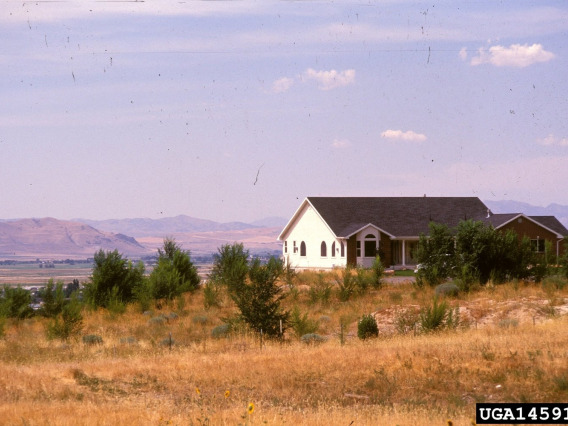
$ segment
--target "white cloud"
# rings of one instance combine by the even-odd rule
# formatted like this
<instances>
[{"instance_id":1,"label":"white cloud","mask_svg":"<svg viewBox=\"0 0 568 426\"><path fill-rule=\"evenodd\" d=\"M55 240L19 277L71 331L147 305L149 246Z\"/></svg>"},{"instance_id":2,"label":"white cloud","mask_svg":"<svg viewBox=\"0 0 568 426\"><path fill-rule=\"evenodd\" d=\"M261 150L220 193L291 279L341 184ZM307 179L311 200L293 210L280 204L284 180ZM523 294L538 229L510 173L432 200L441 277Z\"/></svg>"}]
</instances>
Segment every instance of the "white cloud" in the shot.
<instances>
[{"instance_id":1,"label":"white cloud","mask_svg":"<svg viewBox=\"0 0 568 426\"><path fill-rule=\"evenodd\" d=\"M500 67L506 66L523 68L536 63L551 61L555 56L552 52L546 51L541 44L534 44L530 46L527 44L522 45L518 44L514 44L507 48L499 45L493 46L488 49L482 48L478 49L478 56L473 57L470 64L474 66L488 63Z\"/></svg>"},{"instance_id":2,"label":"white cloud","mask_svg":"<svg viewBox=\"0 0 568 426\"><path fill-rule=\"evenodd\" d=\"M464 46L459 52L460 59L461 58L464 62L467 58L467 54L468 56L467 50Z\"/></svg>"},{"instance_id":3,"label":"white cloud","mask_svg":"<svg viewBox=\"0 0 568 426\"><path fill-rule=\"evenodd\" d=\"M390 129L381 133L381 137L387 139L399 140L408 141L423 142L428 138L424 134L420 134L413 131L408 131L404 132L400 130L390 130Z\"/></svg>"},{"instance_id":4,"label":"white cloud","mask_svg":"<svg viewBox=\"0 0 568 426\"><path fill-rule=\"evenodd\" d=\"M552 134L549 134L549 135L543 138L538 139L537 142L542 145L547 146L568 146L568 138L564 137L565 138L560 138Z\"/></svg>"},{"instance_id":5,"label":"white cloud","mask_svg":"<svg viewBox=\"0 0 568 426\"><path fill-rule=\"evenodd\" d=\"M275 93L281 93L285 92L291 88L294 83L293 79L287 77L283 77L273 82L272 87L272 92Z\"/></svg>"},{"instance_id":6,"label":"white cloud","mask_svg":"<svg viewBox=\"0 0 568 426\"><path fill-rule=\"evenodd\" d=\"M351 146L351 142L349 140L345 139L334 139L334 140L331 145L333 148L340 149L346 148L350 146Z\"/></svg>"},{"instance_id":7,"label":"white cloud","mask_svg":"<svg viewBox=\"0 0 568 426\"><path fill-rule=\"evenodd\" d=\"M302 77L306 80L312 80L316 81L320 90L329 90L353 84L355 80L355 69L350 69L339 72L335 70L325 71L317 71L309 67L303 74Z\"/></svg>"}]
</instances>

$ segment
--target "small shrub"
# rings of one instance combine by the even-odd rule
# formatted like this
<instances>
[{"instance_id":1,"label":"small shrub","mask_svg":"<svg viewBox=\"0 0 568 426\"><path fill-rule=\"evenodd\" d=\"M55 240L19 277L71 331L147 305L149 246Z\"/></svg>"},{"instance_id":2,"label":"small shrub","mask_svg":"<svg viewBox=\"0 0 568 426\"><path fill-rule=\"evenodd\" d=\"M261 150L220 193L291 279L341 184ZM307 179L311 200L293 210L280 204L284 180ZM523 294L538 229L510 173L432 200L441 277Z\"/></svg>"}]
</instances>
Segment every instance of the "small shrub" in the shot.
<instances>
[{"instance_id":1,"label":"small shrub","mask_svg":"<svg viewBox=\"0 0 568 426\"><path fill-rule=\"evenodd\" d=\"M47 328L47 335L48 339L53 339L57 338L63 340L67 340L70 338L79 334L83 327L83 317L81 312L82 308L81 304L77 300L75 296L73 296L70 302L63 306L61 313L48 323Z\"/></svg>"},{"instance_id":2,"label":"small shrub","mask_svg":"<svg viewBox=\"0 0 568 426\"><path fill-rule=\"evenodd\" d=\"M83 343L90 346L97 345L101 345L103 344L103 340L101 336L93 334L88 334L90 335L84 335L82 338Z\"/></svg>"},{"instance_id":3,"label":"small shrub","mask_svg":"<svg viewBox=\"0 0 568 426\"><path fill-rule=\"evenodd\" d=\"M201 315L197 315L192 318L192 322L197 325L205 325L208 323L208 319L207 316Z\"/></svg>"},{"instance_id":4,"label":"small shrub","mask_svg":"<svg viewBox=\"0 0 568 426\"><path fill-rule=\"evenodd\" d=\"M511 328L516 328L520 322L516 319L510 318L504 318L498 322L498 327L506 329Z\"/></svg>"},{"instance_id":5,"label":"small shrub","mask_svg":"<svg viewBox=\"0 0 568 426\"><path fill-rule=\"evenodd\" d=\"M319 318L319 322L323 323L327 323L331 322L331 317L327 315L321 315Z\"/></svg>"},{"instance_id":6,"label":"small shrub","mask_svg":"<svg viewBox=\"0 0 568 426\"><path fill-rule=\"evenodd\" d=\"M443 296L447 296L456 297L459 293L459 289L457 285L453 283L444 283L437 286L436 285L435 291L435 295L438 297Z\"/></svg>"},{"instance_id":7,"label":"small shrub","mask_svg":"<svg viewBox=\"0 0 568 426\"><path fill-rule=\"evenodd\" d=\"M173 347L176 343L174 339L170 336L165 338L160 342L160 346L167 347Z\"/></svg>"},{"instance_id":8,"label":"small shrub","mask_svg":"<svg viewBox=\"0 0 568 426\"><path fill-rule=\"evenodd\" d=\"M357 333L359 339L364 340L375 337L378 337L379 332L377 324L375 318L370 314L368 315L363 315L358 322Z\"/></svg>"},{"instance_id":9,"label":"small shrub","mask_svg":"<svg viewBox=\"0 0 568 426\"><path fill-rule=\"evenodd\" d=\"M231 328L230 324L224 324L217 326L212 329L211 334L212 337L218 339L228 337L231 332Z\"/></svg>"},{"instance_id":10,"label":"small shrub","mask_svg":"<svg viewBox=\"0 0 568 426\"><path fill-rule=\"evenodd\" d=\"M438 298L435 296L432 306L423 308L420 312L420 324L423 331L428 332L440 330L446 328L456 328L459 324L460 321L459 316L459 308L451 309L445 300L438 304Z\"/></svg>"},{"instance_id":11,"label":"small shrub","mask_svg":"<svg viewBox=\"0 0 568 426\"><path fill-rule=\"evenodd\" d=\"M368 291L369 287L373 285L374 281L373 274L371 270L364 268L360 266L357 266L355 280L357 288L359 294L364 294Z\"/></svg>"},{"instance_id":12,"label":"small shrub","mask_svg":"<svg viewBox=\"0 0 568 426\"><path fill-rule=\"evenodd\" d=\"M158 315L160 316L153 317L147 322L152 325L161 325L165 324L168 320L168 318L164 315Z\"/></svg>"},{"instance_id":13,"label":"small shrub","mask_svg":"<svg viewBox=\"0 0 568 426\"><path fill-rule=\"evenodd\" d=\"M318 325L317 321L312 320L308 318L307 312L302 315L298 306L294 306L291 312L290 321L291 326L297 338L300 338L305 335L315 333L318 329Z\"/></svg>"},{"instance_id":14,"label":"small shrub","mask_svg":"<svg viewBox=\"0 0 568 426\"><path fill-rule=\"evenodd\" d=\"M338 286L337 296L340 301L345 302L349 300L355 293L357 289L358 285L358 281L353 276L351 272L351 267L347 266L343 271L342 276L336 276L335 279Z\"/></svg>"},{"instance_id":15,"label":"small shrub","mask_svg":"<svg viewBox=\"0 0 568 426\"><path fill-rule=\"evenodd\" d=\"M306 344L317 344L324 343L327 339L324 337L318 334L313 333L309 333L302 336L301 337L301 341Z\"/></svg>"},{"instance_id":16,"label":"small shrub","mask_svg":"<svg viewBox=\"0 0 568 426\"><path fill-rule=\"evenodd\" d=\"M402 302L403 298L402 294L399 292L393 292L389 293L389 300L394 303L398 303L400 304Z\"/></svg>"},{"instance_id":17,"label":"small shrub","mask_svg":"<svg viewBox=\"0 0 568 426\"><path fill-rule=\"evenodd\" d=\"M564 374L553 377L553 381L556 386L558 390L563 392L568 391L568 374Z\"/></svg>"},{"instance_id":18,"label":"small shrub","mask_svg":"<svg viewBox=\"0 0 568 426\"><path fill-rule=\"evenodd\" d=\"M132 336L127 336L129 337L121 338L120 339L120 344L125 345L136 345L138 342L136 338Z\"/></svg>"},{"instance_id":19,"label":"small shrub","mask_svg":"<svg viewBox=\"0 0 568 426\"><path fill-rule=\"evenodd\" d=\"M317 303L318 301L325 305L328 304L332 293L332 285L327 282L323 274L319 273L317 276L316 284L311 286L308 293L309 294L310 302L313 304Z\"/></svg>"},{"instance_id":20,"label":"small shrub","mask_svg":"<svg viewBox=\"0 0 568 426\"><path fill-rule=\"evenodd\" d=\"M543 289L547 290L549 288L553 288L557 290L563 290L568 283L568 279L558 276L549 276L551 277L547 277L543 280L542 285Z\"/></svg>"},{"instance_id":21,"label":"small shrub","mask_svg":"<svg viewBox=\"0 0 568 426\"><path fill-rule=\"evenodd\" d=\"M372 273L372 279L371 284L374 289L377 290L381 288L383 283L382 279L384 274L384 266L379 256L374 259L371 269Z\"/></svg>"},{"instance_id":22,"label":"small shrub","mask_svg":"<svg viewBox=\"0 0 568 426\"><path fill-rule=\"evenodd\" d=\"M0 315L0 338L3 338L5 334L5 326L6 318L2 315Z\"/></svg>"},{"instance_id":23,"label":"small shrub","mask_svg":"<svg viewBox=\"0 0 568 426\"><path fill-rule=\"evenodd\" d=\"M222 303L221 298L221 290L220 285L216 282L209 280L205 285L203 289L204 301L204 305L205 309L209 309L215 307L221 307Z\"/></svg>"},{"instance_id":24,"label":"small shrub","mask_svg":"<svg viewBox=\"0 0 568 426\"><path fill-rule=\"evenodd\" d=\"M400 334L405 334L410 332L415 329L416 325L419 321L420 317L418 312L410 309L406 309L396 315L394 322L396 331Z\"/></svg>"}]
</instances>

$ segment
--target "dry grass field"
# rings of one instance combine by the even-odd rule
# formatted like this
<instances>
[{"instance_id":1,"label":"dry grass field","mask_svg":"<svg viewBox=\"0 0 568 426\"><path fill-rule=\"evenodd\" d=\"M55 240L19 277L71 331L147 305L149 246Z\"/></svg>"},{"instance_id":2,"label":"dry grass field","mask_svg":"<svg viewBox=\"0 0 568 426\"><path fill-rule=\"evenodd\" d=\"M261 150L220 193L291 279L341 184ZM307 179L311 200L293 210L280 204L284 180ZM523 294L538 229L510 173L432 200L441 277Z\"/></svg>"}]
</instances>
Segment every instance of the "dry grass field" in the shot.
<instances>
[{"instance_id":1,"label":"dry grass field","mask_svg":"<svg viewBox=\"0 0 568 426\"><path fill-rule=\"evenodd\" d=\"M45 339L46 320L39 318L5 324L0 346L0 423L13 425L100 425L123 424L162 425L244 424L367 425L445 425L450 418L455 425L472 425L476 402L564 402L568 400L568 285L562 291L552 285L510 284L479 290L447 301L460 309L461 326L454 330L422 335L412 330L402 334L396 326L398 319L432 303L433 289L416 289L409 283L390 285L343 303L334 296L327 302L311 302L308 293L313 277L304 276L298 293L289 295L285 302L287 310L297 306L319 325L318 333L328 339L324 343L306 345L288 332L285 342L262 342L253 335L238 335L217 339L211 338L211 330L236 309L225 296L222 308L204 309L202 291L186 297L182 306L167 306L146 315L130 305L126 313L112 315L106 311L85 311L83 335L95 334L103 338L100 345L85 345L81 339L64 342ZM374 313L380 328L379 338L366 341L356 339L356 321L364 313ZM340 321L346 324L344 343L340 341Z\"/></svg>"}]
</instances>

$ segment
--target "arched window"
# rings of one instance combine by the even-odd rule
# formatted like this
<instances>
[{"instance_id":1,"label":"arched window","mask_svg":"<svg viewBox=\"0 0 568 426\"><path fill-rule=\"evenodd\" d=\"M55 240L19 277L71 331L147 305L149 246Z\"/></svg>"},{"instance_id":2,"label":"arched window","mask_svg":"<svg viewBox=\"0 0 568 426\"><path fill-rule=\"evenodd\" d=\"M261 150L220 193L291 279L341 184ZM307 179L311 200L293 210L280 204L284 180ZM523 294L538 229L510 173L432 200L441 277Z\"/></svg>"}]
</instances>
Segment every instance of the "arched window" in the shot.
<instances>
[{"instance_id":1,"label":"arched window","mask_svg":"<svg viewBox=\"0 0 568 426\"><path fill-rule=\"evenodd\" d=\"M364 247L365 251L364 256L367 257L375 257L377 253L377 240L375 235L371 234L367 234L365 237Z\"/></svg>"},{"instance_id":2,"label":"arched window","mask_svg":"<svg viewBox=\"0 0 568 426\"><path fill-rule=\"evenodd\" d=\"M336 256L336 243L335 240L332 244L331 249L331 256L334 257Z\"/></svg>"},{"instance_id":3,"label":"arched window","mask_svg":"<svg viewBox=\"0 0 568 426\"><path fill-rule=\"evenodd\" d=\"M343 242L341 244L341 257L344 257L345 255L345 246Z\"/></svg>"},{"instance_id":4,"label":"arched window","mask_svg":"<svg viewBox=\"0 0 568 426\"><path fill-rule=\"evenodd\" d=\"M300 256L306 256L306 245L304 241L302 241L300 245Z\"/></svg>"},{"instance_id":5,"label":"arched window","mask_svg":"<svg viewBox=\"0 0 568 426\"><path fill-rule=\"evenodd\" d=\"M327 246L325 242L326 241L322 241L321 246L321 255L322 257L326 257L327 255Z\"/></svg>"}]
</instances>

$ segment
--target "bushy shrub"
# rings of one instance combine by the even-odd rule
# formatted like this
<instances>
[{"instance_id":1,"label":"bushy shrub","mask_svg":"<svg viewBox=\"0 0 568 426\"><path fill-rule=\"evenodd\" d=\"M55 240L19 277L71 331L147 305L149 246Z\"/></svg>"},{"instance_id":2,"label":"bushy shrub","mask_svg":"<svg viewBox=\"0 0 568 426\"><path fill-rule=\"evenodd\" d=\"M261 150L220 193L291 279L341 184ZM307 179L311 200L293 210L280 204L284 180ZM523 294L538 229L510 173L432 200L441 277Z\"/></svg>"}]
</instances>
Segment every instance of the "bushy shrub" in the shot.
<instances>
[{"instance_id":1,"label":"bushy shrub","mask_svg":"<svg viewBox=\"0 0 568 426\"><path fill-rule=\"evenodd\" d=\"M211 336L216 339L228 337L228 336L231 332L231 328L230 324L223 324L213 328L211 332Z\"/></svg>"},{"instance_id":2,"label":"bushy shrub","mask_svg":"<svg viewBox=\"0 0 568 426\"><path fill-rule=\"evenodd\" d=\"M170 334L169 336L165 338L160 341L160 346L168 347L171 349L176 343L175 341Z\"/></svg>"},{"instance_id":3,"label":"bushy shrub","mask_svg":"<svg viewBox=\"0 0 568 426\"><path fill-rule=\"evenodd\" d=\"M520 322L516 319L512 318L504 318L497 323L498 327L506 329L511 328L516 328Z\"/></svg>"},{"instance_id":4,"label":"bushy shrub","mask_svg":"<svg viewBox=\"0 0 568 426\"><path fill-rule=\"evenodd\" d=\"M357 289L358 285L357 286L358 281L353 276L351 272L352 267L348 266L342 271L341 276L337 275L335 277L336 282L338 286L337 296L340 301L344 302L349 300L355 293Z\"/></svg>"},{"instance_id":5,"label":"bushy shrub","mask_svg":"<svg viewBox=\"0 0 568 426\"><path fill-rule=\"evenodd\" d=\"M198 325L202 325L202 326L207 324L208 320L207 316L201 315L197 315L193 317L192 320L193 323Z\"/></svg>"},{"instance_id":6,"label":"bushy shrub","mask_svg":"<svg viewBox=\"0 0 568 426\"><path fill-rule=\"evenodd\" d=\"M444 296L456 297L459 293L459 289L457 285L453 283L444 283L437 286L436 286L435 290L435 294L437 297Z\"/></svg>"},{"instance_id":7,"label":"bushy shrub","mask_svg":"<svg viewBox=\"0 0 568 426\"><path fill-rule=\"evenodd\" d=\"M301 341L306 344L317 344L324 343L327 339L324 337L318 334L313 333L309 333L302 336L301 337Z\"/></svg>"},{"instance_id":8,"label":"bushy shrub","mask_svg":"<svg viewBox=\"0 0 568 426\"><path fill-rule=\"evenodd\" d=\"M123 258L121 254L117 250L105 252L101 248L94 256L94 264L92 274L90 278L90 283L86 284L84 292L86 301L93 307L107 307L109 303L113 298L123 303L127 303L133 301L135 296L135 289L143 283L144 279L144 264L140 261L136 266L130 261Z\"/></svg>"},{"instance_id":9,"label":"bushy shrub","mask_svg":"<svg viewBox=\"0 0 568 426\"><path fill-rule=\"evenodd\" d=\"M420 316L418 312L411 309L405 309L397 314L395 317L394 323L396 331L401 334L405 334L415 330L415 328L420 319Z\"/></svg>"},{"instance_id":10,"label":"bushy shrub","mask_svg":"<svg viewBox=\"0 0 568 426\"><path fill-rule=\"evenodd\" d=\"M63 311L64 301L65 297L63 287L63 282L60 281L55 284L53 279L50 279L44 289L40 293L41 298L43 302L40 312L44 317L53 318Z\"/></svg>"},{"instance_id":11,"label":"bushy shrub","mask_svg":"<svg viewBox=\"0 0 568 426\"><path fill-rule=\"evenodd\" d=\"M204 305L205 309L209 309L213 307L219 307L222 305L221 300L221 290L219 284L215 282L210 280L205 285L203 289Z\"/></svg>"},{"instance_id":12,"label":"bushy shrub","mask_svg":"<svg viewBox=\"0 0 568 426\"><path fill-rule=\"evenodd\" d=\"M368 315L364 315L360 318L358 322L357 333L359 339L364 340L375 337L378 337L379 331L375 318L370 314Z\"/></svg>"},{"instance_id":13,"label":"bushy shrub","mask_svg":"<svg viewBox=\"0 0 568 426\"><path fill-rule=\"evenodd\" d=\"M120 338L119 342L120 342L121 345L134 345L138 344L138 342L136 338L132 336L127 336L129 337Z\"/></svg>"},{"instance_id":14,"label":"bushy shrub","mask_svg":"<svg viewBox=\"0 0 568 426\"><path fill-rule=\"evenodd\" d=\"M452 309L445 300L438 304L438 298L435 297L431 306L424 307L420 312L420 323L422 331L429 332L440 330L446 328L456 328L459 324L460 320L459 315L459 308Z\"/></svg>"},{"instance_id":15,"label":"bushy shrub","mask_svg":"<svg viewBox=\"0 0 568 426\"><path fill-rule=\"evenodd\" d=\"M163 249L158 249L158 262L149 277L149 282L153 298L156 300L163 299L167 301L171 301L185 292L194 292L198 287L200 282L200 278L194 265L191 260L189 251L185 251L171 238L166 238L163 243Z\"/></svg>"},{"instance_id":16,"label":"bushy shrub","mask_svg":"<svg viewBox=\"0 0 568 426\"><path fill-rule=\"evenodd\" d=\"M82 338L83 343L90 346L97 345L101 345L103 344L103 340L101 336L93 334L88 334L90 335L84 335Z\"/></svg>"},{"instance_id":17,"label":"bushy shrub","mask_svg":"<svg viewBox=\"0 0 568 426\"><path fill-rule=\"evenodd\" d=\"M329 303L331 297L332 291L332 285L326 281L324 274L320 272L317 275L316 279L316 283L311 286L308 292L310 303L314 304L319 301L321 304L326 305Z\"/></svg>"},{"instance_id":18,"label":"bushy shrub","mask_svg":"<svg viewBox=\"0 0 568 426\"><path fill-rule=\"evenodd\" d=\"M78 335L81 331L83 327L82 305L73 294L71 301L63 306L61 313L54 318L47 326L47 336L49 339L53 339L57 338L63 340L67 340L72 337Z\"/></svg>"},{"instance_id":19,"label":"bushy shrub","mask_svg":"<svg viewBox=\"0 0 568 426\"><path fill-rule=\"evenodd\" d=\"M31 300L31 293L20 287L4 287L4 297L0 297L0 314L8 318L22 319L31 317L33 315L33 311L30 306Z\"/></svg>"},{"instance_id":20,"label":"bushy shrub","mask_svg":"<svg viewBox=\"0 0 568 426\"><path fill-rule=\"evenodd\" d=\"M290 324L297 338L300 338L305 335L310 334L316 333L318 329L318 322L310 319L307 313L305 313L302 315L298 306L294 306L291 312L290 319Z\"/></svg>"},{"instance_id":21,"label":"bushy shrub","mask_svg":"<svg viewBox=\"0 0 568 426\"><path fill-rule=\"evenodd\" d=\"M383 283L382 279L384 274L384 266L379 256L376 256L374 260L371 268L372 274L372 280L371 284L374 289L377 290L381 288Z\"/></svg>"}]
</instances>

